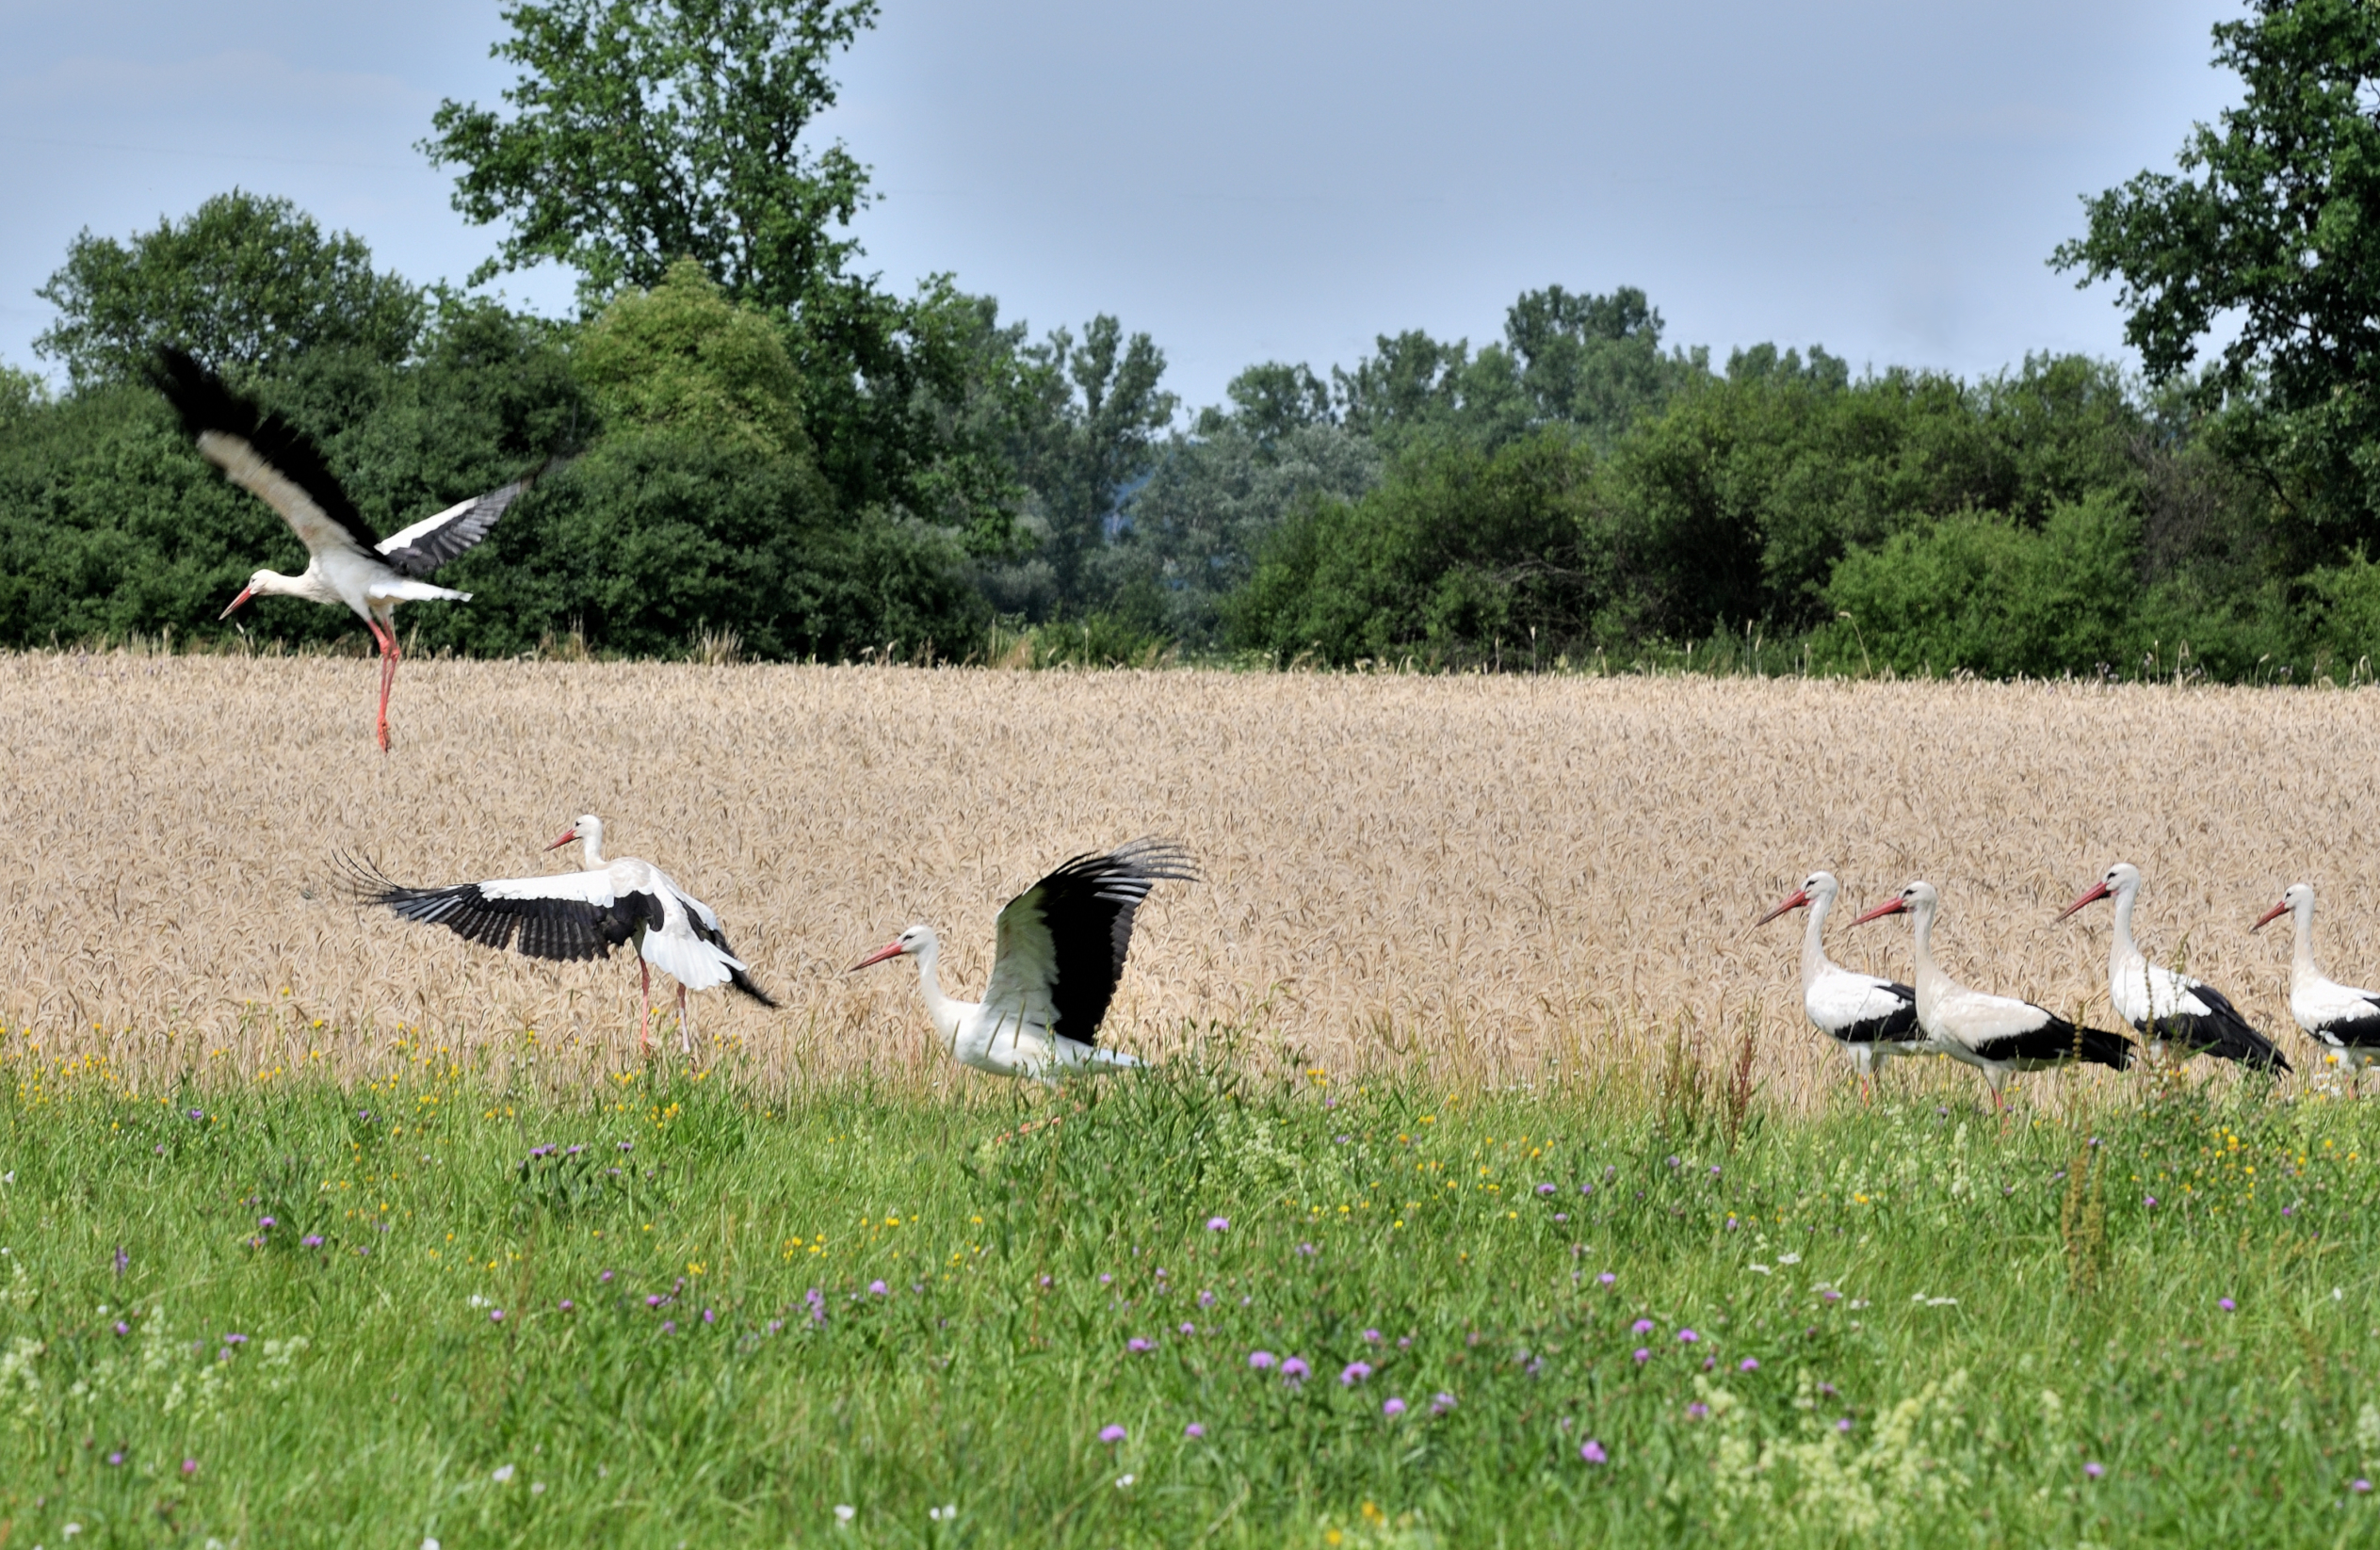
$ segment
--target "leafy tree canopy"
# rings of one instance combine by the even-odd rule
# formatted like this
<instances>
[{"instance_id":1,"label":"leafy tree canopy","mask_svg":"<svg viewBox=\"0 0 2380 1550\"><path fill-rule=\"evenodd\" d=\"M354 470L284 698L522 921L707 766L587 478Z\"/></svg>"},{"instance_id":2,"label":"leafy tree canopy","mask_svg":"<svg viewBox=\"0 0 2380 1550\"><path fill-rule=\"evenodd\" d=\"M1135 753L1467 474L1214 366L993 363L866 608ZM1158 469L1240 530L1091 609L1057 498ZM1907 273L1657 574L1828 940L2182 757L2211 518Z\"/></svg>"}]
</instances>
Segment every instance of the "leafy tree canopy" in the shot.
<instances>
[{"instance_id":1,"label":"leafy tree canopy","mask_svg":"<svg viewBox=\"0 0 2380 1550\"><path fill-rule=\"evenodd\" d=\"M759 312L732 303L691 259L673 264L654 289L623 291L581 332L575 357L577 370L608 421L655 430L674 438L720 446L743 446L773 457L806 452L801 427L800 382L779 330Z\"/></svg>"},{"instance_id":2,"label":"leafy tree canopy","mask_svg":"<svg viewBox=\"0 0 2380 1550\"><path fill-rule=\"evenodd\" d=\"M36 294L58 309L60 319L35 340L37 352L64 362L76 387L136 379L161 345L176 344L217 370L275 365L313 350L356 350L392 365L411 351L428 313L425 294L393 273L375 273L367 246L351 233L329 234L286 200L235 190L209 199L183 221L167 220L124 243L84 231L70 245L67 261Z\"/></svg>"},{"instance_id":3,"label":"leafy tree canopy","mask_svg":"<svg viewBox=\"0 0 2380 1550\"><path fill-rule=\"evenodd\" d=\"M420 149L436 164L459 167L454 206L474 223L510 222L498 252L473 280L549 258L575 267L597 298L627 285L656 287L672 261L692 257L737 300L789 310L839 272L854 243L830 234L865 202L866 172L838 143L812 155L800 143L810 121L836 100L828 62L876 19L876 0L556 0L513 4L501 13L513 31L492 51L523 72L504 95L512 114L444 101Z\"/></svg>"},{"instance_id":4,"label":"leafy tree canopy","mask_svg":"<svg viewBox=\"0 0 2380 1550\"><path fill-rule=\"evenodd\" d=\"M2129 339L2156 380L2185 372L2219 323L2238 325L2205 384L2241 412L2233 446L2261 465L2291 505L2332 535L2331 549L2380 535L2380 9L2365 0L2250 0L2251 16L2214 27L2215 63L2238 73L2246 89L2242 104L2196 128L2179 153L2179 175L2150 171L2086 201L2087 234L2056 249L2053 266L2081 271L2081 283L2116 279Z\"/></svg>"}]
</instances>

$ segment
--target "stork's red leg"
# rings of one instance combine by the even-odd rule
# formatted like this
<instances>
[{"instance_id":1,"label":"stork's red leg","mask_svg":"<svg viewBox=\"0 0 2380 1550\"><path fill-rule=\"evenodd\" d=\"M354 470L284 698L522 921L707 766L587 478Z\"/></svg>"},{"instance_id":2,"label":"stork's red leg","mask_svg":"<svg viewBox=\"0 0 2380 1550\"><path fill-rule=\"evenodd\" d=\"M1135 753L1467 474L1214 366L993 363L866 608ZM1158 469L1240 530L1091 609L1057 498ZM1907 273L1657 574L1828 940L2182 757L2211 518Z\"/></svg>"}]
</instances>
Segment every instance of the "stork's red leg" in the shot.
<instances>
[{"instance_id":1,"label":"stork's red leg","mask_svg":"<svg viewBox=\"0 0 2380 1550\"><path fill-rule=\"evenodd\" d=\"M681 1040L682 1051L690 1058L694 1052L688 1019L688 1008L687 990L682 981L677 988L677 1010Z\"/></svg>"},{"instance_id":2,"label":"stork's red leg","mask_svg":"<svg viewBox=\"0 0 2380 1550\"><path fill-rule=\"evenodd\" d=\"M640 1057L650 1059L649 1029L651 1009L650 1001L650 964L640 956L640 965L641 980L641 1000L643 1010L643 1020L640 1028Z\"/></svg>"},{"instance_id":3,"label":"stork's red leg","mask_svg":"<svg viewBox=\"0 0 2380 1550\"><path fill-rule=\"evenodd\" d=\"M385 754L391 747L387 718L388 702L401 654L392 622L388 625L376 627L376 632L380 638L382 664L377 730L378 743Z\"/></svg>"}]
</instances>

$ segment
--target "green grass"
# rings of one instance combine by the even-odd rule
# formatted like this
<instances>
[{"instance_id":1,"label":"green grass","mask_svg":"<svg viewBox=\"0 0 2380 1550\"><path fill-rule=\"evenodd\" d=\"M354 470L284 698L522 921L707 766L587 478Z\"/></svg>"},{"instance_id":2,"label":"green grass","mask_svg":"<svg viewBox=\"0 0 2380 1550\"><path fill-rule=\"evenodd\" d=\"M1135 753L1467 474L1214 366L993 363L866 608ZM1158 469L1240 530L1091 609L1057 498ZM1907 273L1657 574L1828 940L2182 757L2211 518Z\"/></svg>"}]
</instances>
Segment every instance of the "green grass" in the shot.
<instances>
[{"instance_id":1,"label":"green grass","mask_svg":"<svg viewBox=\"0 0 2380 1550\"><path fill-rule=\"evenodd\" d=\"M1047 1104L1000 1091L964 1105L848 1087L789 1105L738 1090L726 1075L623 1077L598 1100L541 1101L452 1071L352 1090L296 1081L136 1098L96 1068L62 1072L17 1058L0 1109L0 1544L707 1544L1944 1543L2341 1543L2380 1540L2380 1505L2353 1483L2380 1474L2377 1107L2102 1082L2095 1118L2016 1127L1899 1085L1872 1110L1728 1126L1724 1105L1655 1104L1595 1090L1449 1095L1374 1083L1264 1088L1190 1073L1115 1082L1063 1101L1060 1125L994 1142Z\"/></svg>"}]
</instances>

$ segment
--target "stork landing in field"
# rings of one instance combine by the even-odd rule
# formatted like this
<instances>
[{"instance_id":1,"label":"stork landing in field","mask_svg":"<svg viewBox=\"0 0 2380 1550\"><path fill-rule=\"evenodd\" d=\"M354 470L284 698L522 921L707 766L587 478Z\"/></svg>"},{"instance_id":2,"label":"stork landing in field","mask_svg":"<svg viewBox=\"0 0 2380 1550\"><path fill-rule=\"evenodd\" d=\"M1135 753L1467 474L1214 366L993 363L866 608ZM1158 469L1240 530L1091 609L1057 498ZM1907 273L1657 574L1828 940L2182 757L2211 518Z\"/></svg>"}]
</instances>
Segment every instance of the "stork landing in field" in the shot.
<instances>
[{"instance_id":1,"label":"stork landing in field","mask_svg":"<svg viewBox=\"0 0 2380 1550\"><path fill-rule=\"evenodd\" d=\"M1136 912L1158 880L1197 880L1188 854L1172 842L1143 838L1107 853L1076 856L1009 902L997 916L995 961L982 1003L965 1003L947 997L937 980L938 939L930 926L916 925L857 964L850 973L904 954L917 959L921 989L930 1019L954 1059L978 1071L1052 1083L1064 1072L1138 1067L1141 1062L1127 1054L1101 1048L1094 1043L1124 968Z\"/></svg>"},{"instance_id":2,"label":"stork landing in field","mask_svg":"<svg viewBox=\"0 0 2380 1550\"><path fill-rule=\"evenodd\" d=\"M387 706L400 655L392 612L398 601L468 601L471 594L432 585L422 579L483 540L495 522L553 463L490 492L465 500L380 540L374 535L309 438L277 414L266 414L184 352L161 349L153 380L172 405L200 451L232 480L271 505L309 551L309 564L297 577L259 569L219 617L226 618L254 596L283 595L348 607L366 622L382 658L376 737L383 753L390 748Z\"/></svg>"},{"instance_id":3,"label":"stork landing in field","mask_svg":"<svg viewBox=\"0 0 2380 1550\"><path fill-rule=\"evenodd\" d=\"M2125 1070L2133 1057L2133 1044L2118 1034L2072 1024L2043 1008L2022 1000L1971 990L1953 981L1935 963L1929 937L1939 908L1938 892L1928 882L1917 880L1895 897L1857 917L1854 926L1900 912L1912 915L1918 1025L1940 1050L1983 1073L1996 1107L2005 1116L2003 1089L2010 1074L2085 1060Z\"/></svg>"},{"instance_id":4,"label":"stork landing in field","mask_svg":"<svg viewBox=\"0 0 2380 1550\"><path fill-rule=\"evenodd\" d=\"M1914 988L1842 968L1827 959L1822 943L1823 924L1838 893L1838 881L1829 871L1812 872L1797 891L1755 922L1757 928L1796 908L1809 908L1800 966L1805 1012L1813 1024L1843 1046L1859 1076L1863 1100L1869 1095L1871 1077L1893 1055L1925 1053L1931 1048L1917 1025Z\"/></svg>"},{"instance_id":5,"label":"stork landing in field","mask_svg":"<svg viewBox=\"0 0 2380 1550\"><path fill-rule=\"evenodd\" d=\"M729 984L767 1008L777 1004L753 982L724 937L716 912L646 861L625 858L607 863L602 854L603 824L587 814L545 848L553 850L575 839L584 845L584 871L428 888L404 887L353 862L357 897L369 904L384 905L404 919L445 926L466 939L500 950L515 944L526 956L566 961L608 958L615 946L632 942L640 959L644 1015L640 1048L649 1049L652 968L659 968L676 979L681 1050L693 1051L686 992Z\"/></svg>"},{"instance_id":6,"label":"stork landing in field","mask_svg":"<svg viewBox=\"0 0 2380 1550\"><path fill-rule=\"evenodd\" d=\"M2315 962L2311 945L2311 922L2314 910L2314 891L2302 881L2287 888L2278 903L2254 924L2257 930L2285 912L2294 912L2295 943L2291 967L2290 1005L2293 1017L2307 1035L2324 1047L2332 1058L2349 1065L2359 1088L2362 1068L2380 1062L2380 991L2351 987L2328 978Z\"/></svg>"},{"instance_id":7,"label":"stork landing in field","mask_svg":"<svg viewBox=\"0 0 2380 1550\"><path fill-rule=\"evenodd\" d=\"M2141 873L2129 864L2119 863L2110 867L2099 882L2067 907L2058 918L2062 921L2094 901L2113 897L2115 913L2109 962L2110 999L2117 1013L2142 1037L2152 1058L2159 1061L2204 1054L2271 1072L2288 1072L2288 1062L2269 1039L2247 1023L2226 997L2198 978L2151 963L2135 944L2131 922L2141 885Z\"/></svg>"}]
</instances>

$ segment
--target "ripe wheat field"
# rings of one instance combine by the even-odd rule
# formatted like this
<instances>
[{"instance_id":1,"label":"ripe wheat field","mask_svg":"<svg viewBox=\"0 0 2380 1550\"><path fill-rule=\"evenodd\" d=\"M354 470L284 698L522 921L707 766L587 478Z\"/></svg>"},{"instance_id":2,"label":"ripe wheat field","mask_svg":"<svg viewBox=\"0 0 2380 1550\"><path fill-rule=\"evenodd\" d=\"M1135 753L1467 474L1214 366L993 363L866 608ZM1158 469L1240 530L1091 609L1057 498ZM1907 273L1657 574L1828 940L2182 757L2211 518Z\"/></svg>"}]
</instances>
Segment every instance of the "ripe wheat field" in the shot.
<instances>
[{"instance_id":1,"label":"ripe wheat field","mask_svg":"<svg viewBox=\"0 0 2380 1550\"><path fill-rule=\"evenodd\" d=\"M321 1071L358 1079L435 1050L562 1088L635 1060L633 962L542 965L354 908L337 888L336 854L370 856L399 880L440 884L577 865L539 848L584 810L606 819L610 852L651 859L712 905L782 1010L705 994L693 1020L708 1057L778 1090L858 1075L917 1090L972 1082L934 1048L907 965L841 972L914 919L943 932L947 977L980 993L998 905L1062 858L1149 832L1179 836L1201 861L1202 883L1160 888L1144 912L1108 1040L1158 1058L1210 1040L1261 1064L1502 1082L1641 1070L1679 1032L1717 1052L1755 1030L1755 1074L1772 1102L1805 1107L1839 1085L1841 1059L1801 1018L1795 973L1801 917L1748 928L1813 865L1836 869L1847 890L1831 939L1838 961L1906 977L1908 938L1899 921L1848 930L1850 912L1922 874L1945 891L1945 962L1967 982L2104 1017L2105 912L2053 926L2054 912L2118 858L2144 868L2143 945L2223 986L2296 1058L2307 1052L2286 1014L2286 925L2251 936L2248 924L2294 879L2319 887L2318 947L2340 978L2380 978L2380 692L2181 687L1555 677L1512 678L409 661L393 704L394 755L371 747L371 666L335 658L38 654L0 657L0 1020L45 1060L101 1060L131 1086Z\"/></svg>"}]
</instances>

